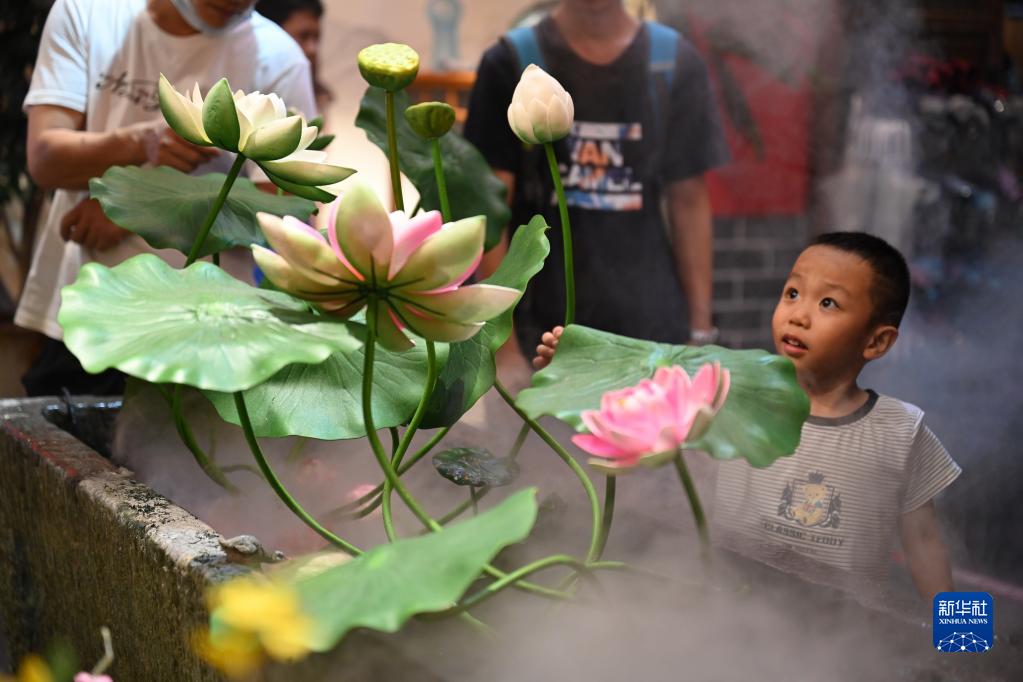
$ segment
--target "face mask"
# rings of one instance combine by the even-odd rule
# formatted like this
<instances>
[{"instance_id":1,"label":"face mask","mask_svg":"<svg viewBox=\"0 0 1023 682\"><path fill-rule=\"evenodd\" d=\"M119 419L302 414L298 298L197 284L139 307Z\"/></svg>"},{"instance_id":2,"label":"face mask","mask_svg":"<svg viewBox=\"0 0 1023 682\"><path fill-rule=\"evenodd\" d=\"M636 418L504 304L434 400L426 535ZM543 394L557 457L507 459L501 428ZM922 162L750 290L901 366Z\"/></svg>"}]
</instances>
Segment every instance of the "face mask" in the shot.
<instances>
[{"instance_id":1,"label":"face mask","mask_svg":"<svg viewBox=\"0 0 1023 682\"><path fill-rule=\"evenodd\" d=\"M196 10L193 4L193 0L171 0L174 6L189 25L201 32L208 35L216 35L224 33L249 18L253 10L251 5L243 11L235 15L222 27L218 28L211 26L204 21Z\"/></svg>"}]
</instances>

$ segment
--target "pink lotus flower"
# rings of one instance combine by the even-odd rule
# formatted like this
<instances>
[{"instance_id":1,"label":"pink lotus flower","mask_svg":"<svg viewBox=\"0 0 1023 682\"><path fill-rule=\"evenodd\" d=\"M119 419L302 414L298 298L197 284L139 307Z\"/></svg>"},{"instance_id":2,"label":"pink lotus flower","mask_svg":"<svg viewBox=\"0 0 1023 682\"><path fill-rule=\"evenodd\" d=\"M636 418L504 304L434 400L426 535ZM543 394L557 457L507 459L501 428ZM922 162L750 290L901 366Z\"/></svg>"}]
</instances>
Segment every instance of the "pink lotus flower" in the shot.
<instances>
[{"instance_id":1,"label":"pink lotus flower","mask_svg":"<svg viewBox=\"0 0 1023 682\"><path fill-rule=\"evenodd\" d=\"M681 366L664 367L657 370L653 379L644 379L634 386L606 393L602 396L600 410L583 411L581 418L590 434L575 435L572 440L577 446L600 459L591 459L590 464L608 473L619 473L640 464L655 466L670 460L682 445L703 435L725 401L730 385L730 372L716 363L703 366L692 380Z\"/></svg>"},{"instance_id":2,"label":"pink lotus flower","mask_svg":"<svg viewBox=\"0 0 1023 682\"><path fill-rule=\"evenodd\" d=\"M512 288L482 284L461 286L479 265L483 252L485 217L479 216L444 224L437 210L408 218L401 210L388 214L367 184L354 184L333 207L327 238L315 229L294 218L258 213L259 223L273 251L253 245L254 259L272 283L297 297L313 302L324 312L347 319L365 306L369 295L382 302L377 309L377 332L380 343L390 350L404 350L413 346L404 329L434 341L455 342L471 338L492 318L509 309L518 299L520 292Z\"/></svg>"},{"instance_id":3,"label":"pink lotus flower","mask_svg":"<svg viewBox=\"0 0 1023 682\"><path fill-rule=\"evenodd\" d=\"M105 675L95 675L84 672L80 672L75 675L73 682L113 682L112 677Z\"/></svg>"}]
</instances>

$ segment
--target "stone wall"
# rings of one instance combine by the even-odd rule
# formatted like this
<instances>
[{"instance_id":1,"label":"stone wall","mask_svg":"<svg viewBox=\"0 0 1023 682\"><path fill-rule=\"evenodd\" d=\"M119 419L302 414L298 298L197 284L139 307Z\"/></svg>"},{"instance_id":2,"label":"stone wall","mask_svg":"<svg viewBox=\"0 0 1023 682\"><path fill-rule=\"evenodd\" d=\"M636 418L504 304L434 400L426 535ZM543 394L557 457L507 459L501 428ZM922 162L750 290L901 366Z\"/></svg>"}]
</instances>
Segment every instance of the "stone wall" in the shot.
<instances>
[{"instance_id":1,"label":"stone wall","mask_svg":"<svg viewBox=\"0 0 1023 682\"><path fill-rule=\"evenodd\" d=\"M792 265L809 238L809 219L805 216L717 218L715 224L714 301L715 323L721 329L721 345L737 348L764 348L773 351L770 330L771 318L785 279Z\"/></svg>"}]
</instances>

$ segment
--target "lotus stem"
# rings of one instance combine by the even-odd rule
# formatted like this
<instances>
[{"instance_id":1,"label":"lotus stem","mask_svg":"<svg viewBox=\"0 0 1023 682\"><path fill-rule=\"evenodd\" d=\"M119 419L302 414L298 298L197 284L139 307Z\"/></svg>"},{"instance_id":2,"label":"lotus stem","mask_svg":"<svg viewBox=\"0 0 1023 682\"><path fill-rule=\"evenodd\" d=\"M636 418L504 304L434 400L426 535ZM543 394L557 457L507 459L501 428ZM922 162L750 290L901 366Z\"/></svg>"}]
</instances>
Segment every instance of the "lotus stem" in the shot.
<instances>
[{"instance_id":1,"label":"lotus stem","mask_svg":"<svg viewBox=\"0 0 1023 682\"><path fill-rule=\"evenodd\" d=\"M440 143L440 138L434 138L431 142L431 147L434 167L443 221L446 223L452 222L452 218L444 174Z\"/></svg>"},{"instance_id":2,"label":"lotus stem","mask_svg":"<svg viewBox=\"0 0 1023 682\"><path fill-rule=\"evenodd\" d=\"M187 267L195 262L210 231L246 159L244 155L238 154L211 209L190 250L185 265Z\"/></svg>"},{"instance_id":3,"label":"lotus stem","mask_svg":"<svg viewBox=\"0 0 1023 682\"><path fill-rule=\"evenodd\" d=\"M609 535L612 524L614 512L616 491L616 476L607 475L605 478L605 491L603 511L601 526L600 540L596 554L593 561L598 561L603 554Z\"/></svg>"},{"instance_id":4,"label":"lotus stem","mask_svg":"<svg viewBox=\"0 0 1023 682\"><path fill-rule=\"evenodd\" d=\"M565 298L566 302L565 319L565 326L574 323L575 311L575 299L574 264L571 232L568 209L565 194L557 161L552 143L547 142L544 146L558 201L561 225L563 246L565 278Z\"/></svg>"},{"instance_id":5,"label":"lotus stem","mask_svg":"<svg viewBox=\"0 0 1023 682\"><path fill-rule=\"evenodd\" d=\"M384 483L380 483L359 498L337 508L328 513L328 517L342 516L360 507L373 500L369 507L358 511L357 517L366 516L381 505L381 495ZM403 475L431 451L447 434L452 427L448 426L438 430L415 454L397 468L397 472L399 476Z\"/></svg>"},{"instance_id":6,"label":"lotus stem","mask_svg":"<svg viewBox=\"0 0 1023 682\"><path fill-rule=\"evenodd\" d=\"M399 166L395 116L394 93L386 89L385 94L386 125L388 144L388 153L392 188L394 203L397 210L404 210L404 206Z\"/></svg>"},{"instance_id":7,"label":"lotus stem","mask_svg":"<svg viewBox=\"0 0 1023 682\"><path fill-rule=\"evenodd\" d=\"M276 475L261 450L251 424L242 392L234 392L234 400L246 441L262 473L274 491L285 505L308 526L333 545L352 556L358 556L362 554L361 550L327 529L314 519L294 498Z\"/></svg>"},{"instance_id":8,"label":"lotus stem","mask_svg":"<svg viewBox=\"0 0 1023 682\"><path fill-rule=\"evenodd\" d=\"M561 554L540 559L523 566L497 580L478 592L468 597L451 609L431 615L429 618L437 618L459 614L478 605L494 596L504 589L513 585L524 578L534 573L554 566L565 565L573 567L578 573L589 573L589 567L578 559L569 555Z\"/></svg>"},{"instance_id":9,"label":"lotus stem","mask_svg":"<svg viewBox=\"0 0 1023 682\"><path fill-rule=\"evenodd\" d=\"M238 494L238 489L226 477L224 473L199 445L184 415L181 403L182 399L183 385L175 385L171 398L171 407L176 428L181 440L191 453L204 473L217 484L232 494Z\"/></svg>"},{"instance_id":10,"label":"lotus stem","mask_svg":"<svg viewBox=\"0 0 1023 682\"><path fill-rule=\"evenodd\" d=\"M376 433L372 413L372 386L376 338L376 315L379 302L371 296L366 316L367 332L364 359L362 393L363 422L374 454L385 476L385 488L389 484L413 514L425 527L434 532L440 532L443 528L437 521L430 517L401 482ZM546 596L564 599L572 596L563 591L522 581L513 583L517 588ZM496 579L503 579L508 575L488 564L484 569L485 573ZM393 533L393 527L389 529L385 526L385 532ZM387 504L387 496L383 495L384 503Z\"/></svg>"},{"instance_id":11,"label":"lotus stem","mask_svg":"<svg viewBox=\"0 0 1023 682\"><path fill-rule=\"evenodd\" d=\"M439 373L437 365L435 343L430 340L426 340L427 360L427 377L422 396L410 422L395 449L391 461L392 470L399 466L425 414L430 398L434 391ZM385 531L392 542L395 538L391 510L391 498L392 486L389 480L385 480L383 485L382 500ZM364 393L364 400L368 399Z\"/></svg>"},{"instance_id":12,"label":"lotus stem","mask_svg":"<svg viewBox=\"0 0 1023 682\"><path fill-rule=\"evenodd\" d=\"M674 459L674 463L683 487L688 498L701 544L701 553L706 569L710 566L711 549L710 538L706 518L696 489L683 456L683 451L679 449Z\"/></svg>"},{"instance_id":13,"label":"lotus stem","mask_svg":"<svg viewBox=\"0 0 1023 682\"><path fill-rule=\"evenodd\" d=\"M598 558L602 523L602 515L600 503L595 489L591 480L583 469L558 441L534 420L524 413L518 406L507 390L499 381L495 381L495 387L503 399L544 442L548 444L558 457L564 461L578 478L584 489L591 506L592 526L590 546L587 555L587 563L594 561Z\"/></svg>"}]
</instances>

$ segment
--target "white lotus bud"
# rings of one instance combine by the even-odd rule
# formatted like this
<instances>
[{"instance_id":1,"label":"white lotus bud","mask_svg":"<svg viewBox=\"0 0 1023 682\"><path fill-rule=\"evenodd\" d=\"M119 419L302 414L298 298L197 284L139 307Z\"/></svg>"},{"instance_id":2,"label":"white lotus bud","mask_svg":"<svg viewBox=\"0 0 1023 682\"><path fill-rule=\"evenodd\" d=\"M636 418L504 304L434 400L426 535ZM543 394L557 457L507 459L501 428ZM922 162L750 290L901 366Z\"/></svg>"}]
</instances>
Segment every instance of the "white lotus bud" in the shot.
<instances>
[{"instance_id":1,"label":"white lotus bud","mask_svg":"<svg viewBox=\"0 0 1023 682\"><path fill-rule=\"evenodd\" d=\"M530 64L523 73L514 91L511 104L508 109L508 122L513 131L522 141L532 144L542 144L562 139L569 133L574 119L574 106L571 96L558 81L535 64Z\"/></svg>"}]
</instances>

